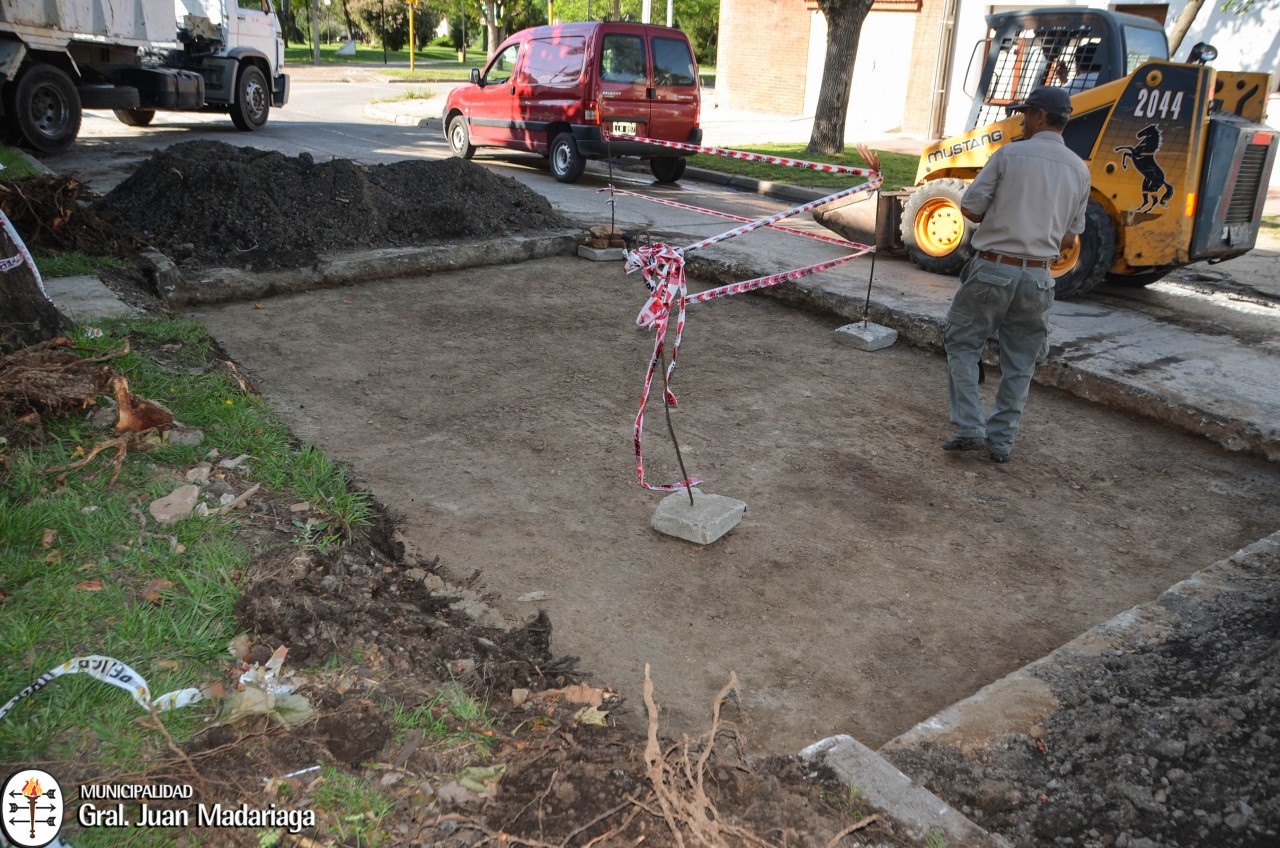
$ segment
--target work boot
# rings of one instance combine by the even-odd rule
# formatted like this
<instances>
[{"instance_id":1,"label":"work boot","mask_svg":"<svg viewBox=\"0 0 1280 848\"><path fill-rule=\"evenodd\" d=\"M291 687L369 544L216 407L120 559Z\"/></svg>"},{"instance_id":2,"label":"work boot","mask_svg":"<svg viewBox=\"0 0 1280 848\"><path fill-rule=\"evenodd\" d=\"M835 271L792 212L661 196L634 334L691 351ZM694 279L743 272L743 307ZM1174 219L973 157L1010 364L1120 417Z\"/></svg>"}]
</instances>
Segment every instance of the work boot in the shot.
<instances>
[{"instance_id":1,"label":"work boot","mask_svg":"<svg viewBox=\"0 0 1280 848\"><path fill-rule=\"evenodd\" d=\"M962 436L956 435L946 440L942 447L944 451L969 451L981 449L985 447L985 442L983 438L979 437Z\"/></svg>"}]
</instances>

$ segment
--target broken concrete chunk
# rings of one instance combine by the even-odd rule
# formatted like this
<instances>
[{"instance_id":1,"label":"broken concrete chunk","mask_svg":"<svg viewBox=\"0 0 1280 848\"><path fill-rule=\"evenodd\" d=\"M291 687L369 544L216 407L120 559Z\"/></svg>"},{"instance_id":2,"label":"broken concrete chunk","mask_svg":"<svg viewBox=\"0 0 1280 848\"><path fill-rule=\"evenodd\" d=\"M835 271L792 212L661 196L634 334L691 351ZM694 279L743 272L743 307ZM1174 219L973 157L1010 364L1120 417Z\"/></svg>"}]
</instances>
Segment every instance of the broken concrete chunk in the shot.
<instances>
[{"instance_id":1,"label":"broken concrete chunk","mask_svg":"<svg viewBox=\"0 0 1280 848\"><path fill-rule=\"evenodd\" d=\"M160 525L171 525L190 517L195 509L199 493L198 486L187 484L176 489L169 495L152 502L149 506L149 511Z\"/></svg>"}]
</instances>

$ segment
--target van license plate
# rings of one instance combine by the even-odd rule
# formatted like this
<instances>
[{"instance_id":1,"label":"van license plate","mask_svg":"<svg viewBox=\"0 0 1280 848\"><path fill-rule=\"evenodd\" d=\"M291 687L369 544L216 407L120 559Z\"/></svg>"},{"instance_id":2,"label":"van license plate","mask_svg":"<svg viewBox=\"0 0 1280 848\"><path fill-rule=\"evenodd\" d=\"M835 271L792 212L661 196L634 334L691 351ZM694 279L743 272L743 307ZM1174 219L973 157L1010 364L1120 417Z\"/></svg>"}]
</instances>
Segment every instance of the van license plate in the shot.
<instances>
[{"instance_id":1,"label":"van license plate","mask_svg":"<svg viewBox=\"0 0 1280 848\"><path fill-rule=\"evenodd\" d=\"M619 135L631 135L633 136L637 134L637 122L618 122L614 121L612 125L612 133Z\"/></svg>"}]
</instances>

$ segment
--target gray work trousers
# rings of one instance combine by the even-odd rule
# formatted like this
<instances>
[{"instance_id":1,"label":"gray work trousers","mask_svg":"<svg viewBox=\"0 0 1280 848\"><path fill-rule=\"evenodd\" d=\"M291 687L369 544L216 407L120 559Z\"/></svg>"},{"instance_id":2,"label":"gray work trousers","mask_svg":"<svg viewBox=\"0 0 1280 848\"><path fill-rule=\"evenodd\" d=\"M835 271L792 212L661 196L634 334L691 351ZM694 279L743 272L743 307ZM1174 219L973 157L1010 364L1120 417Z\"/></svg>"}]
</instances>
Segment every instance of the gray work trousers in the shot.
<instances>
[{"instance_id":1,"label":"gray work trousers","mask_svg":"<svg viewBox=\"0 0 1280 848\"><path fill-rule=\"evenodd\" d=\"M948 364L948 396L951 420L958 436L984 438L990 451L1007 456L1011 451L1036 365L1046 352L1049 329L1048 315L1054 299L1054 282L1048 268L1030 268L985 260L975 255L962 271L961 282L948 312L944 338ZM986 341L998 333L1001 378L990 414L985 414L978 383L979 361Z\"/></svg>"}]
</instances>

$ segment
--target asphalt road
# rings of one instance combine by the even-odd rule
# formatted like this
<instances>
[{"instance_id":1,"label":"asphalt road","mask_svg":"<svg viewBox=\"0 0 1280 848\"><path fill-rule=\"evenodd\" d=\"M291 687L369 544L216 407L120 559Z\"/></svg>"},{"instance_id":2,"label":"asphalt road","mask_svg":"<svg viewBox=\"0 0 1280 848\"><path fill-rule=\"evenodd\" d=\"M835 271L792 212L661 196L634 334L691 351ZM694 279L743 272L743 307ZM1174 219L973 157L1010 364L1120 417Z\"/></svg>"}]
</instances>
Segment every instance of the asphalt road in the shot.
<instances>
[{"instance_id":1,"label":"asphalt road","mask_svg":"<svg viewBox=\"0 0 1280 848\"><path fill-rule=\"evenodd\" d=\"M74 174L98 191L106 193L156 148L196 138L271 149L293 156L306 152L319 159L344 158L375 165L411 157L441 158L450 154L437 125L422 127L375 121L368 116L368 104L383 101L394 112L396 100L410 90L430 94L437 111L450 85L393 85L361 69L295 69L290 104L274 111L264 130L250 134L236 130L227 116L211 114L159 113L150 128L132 128L119 123L110 112L86 111L80 140L68 153L44 159L53 170ZM1247 344L1273 345L1280 329L1280 275L1274 274L1275 260L1280 257L1280 239L1247 256L1214 266L1198 265L1173 275L1170 281L1145 289L1105 288L1090 297L1111 309L1127 311L1197 331L1224 332ZM480 151L475 160L506 173L547 197L557 208L586 225L616 223L628 231L648 231L657 239L682 244L731 229L734 222L621 196L612 211L605 191L610 177L605 166L594 162L578 185L556 183L540 156L502 151ZM764 217L789 207L791 203L720 186L686 180L675 186L657 186L646 171L612 172L616 186L750 218ZM758 233L707 249L704 254L752 267L781 271L842 255L839 247L789 236ZM937 291L939 277L922 272L903 260L881 256L875 267L876 281L923 292ZM826 273L865 281L871 273L870 262L859 260ZM790 225L826 233L806 215L786 221Z\"/></svg>"}]
</instances>

